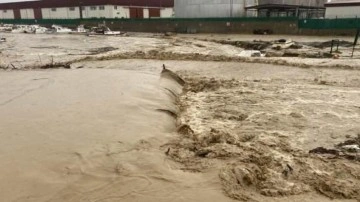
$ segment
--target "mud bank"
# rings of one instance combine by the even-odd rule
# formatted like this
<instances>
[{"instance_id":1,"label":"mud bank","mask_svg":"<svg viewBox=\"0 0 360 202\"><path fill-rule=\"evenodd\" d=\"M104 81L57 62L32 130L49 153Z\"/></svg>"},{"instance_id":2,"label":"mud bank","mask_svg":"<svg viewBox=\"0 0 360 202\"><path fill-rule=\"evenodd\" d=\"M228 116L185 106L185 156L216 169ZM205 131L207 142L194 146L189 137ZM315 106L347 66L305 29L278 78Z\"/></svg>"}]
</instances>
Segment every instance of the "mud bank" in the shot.
<instances>
[{"instance_id":1,"label":"mud bank","mask_svg":"<svg viewBox=\"0 0 360 202\"><path fill-rule=\"evenodd\" d=\"M351 63L353 64L345 63L345 64L340 61L333 63L327 63L319 60L320 64L314 63L314 61L303 61L302 59L298 60L294 59L292 60L277 58L256 58L233 56L234 57L219 55L211 55L195 53L193 54L169 52L163 52L156 50L152 50L147 52L139 51L133 52L129 52L118 54L94 57L88 57L81 59L73 61L73 63L79 63L89 61L105 60L128 59L133 59L156 60L166 60L189 61L207 61L236 62L249 63L270 64L277 65L298 67L305 68L324 68L343 69L356 70L360 69L357 63ZM74 67L76 68L76 64Z\"/></svg>"},{"instance_id":2,"label":"mud bank","mask_svg":"<svg viewBox=\"0 0 360 202\"><path fill-rule=\"evenodd\" d=\"M93 56L88 56L68 61L62 62L51 62L39 65L35 65L23 66L19 67L12 64L4 65L0 66L0 69L7 70L21 70L44 69L71 69L83 68L82 63L92 61L119 60L135 59L152 60L159 60L192 61L199 61L232 62L252 63L277 65L298 67L303 68L343 69L352 70L359 70L360 67L356 61L350 63L348 62L337 61L332 63L327 61L315 61L300 59L296 59L288 60L290 59L272 58L256 58L233 56L233 57L218 55L209 55L194 53L196 54L191 54L168 52L160 52L156 50L154 50L147 52L140 51L132 52L127 52L119 54L113 54L109 55L92 57Z\"/></svg>"},{"instance_id":3,"label":"mud bank","mask_svg":"<svg viewBox=\"0 0 360 202\"><path fill-rule=\"evenodd\" d=\"M315 199L316 201L347 200L360 201L360 166L359 161L360 155L358 137L360 133L357 120L347 122L349 129L354 131L344 143L339 142L333 145L337 152L316 152L320 149L306 150L298 140L308 136L317 136L317 131L326 130L323 125L312 124L314 116L308 114L316 106L297 104L292 99L309 99L308 95L300 93L296 98L288 94L281 93L281 91L289 91L289 87L280 88L273 81L259 80L248 81L233 79L223 79L211 78L185 71L179 71L186 82L184 93L180 98L180 106L181 112L179 116L178 137L162 147L167 150L166 154L176 161L183 164L182 170L198 173L205 173L211 170L216 169L224 191L227 196L242 201L286 201L294 199L308 201L314 195L324 196L329 199ZM322 120L330 127L337 124L335 120L323 116ZM295 84L288 80L286 85L310 85L308 84ZM356 114L359 118L359 113L355 106L351 106ZM267 93L274 90L278 91L278 95ZM315 97L309 100L318 100L323 98ZM275 107L287 109L281 112ZM322 113L333 114L330 110ZM299 111L299 105L303 105ZM313 90L309 87L308 92ZM293 91L294 95L299 92ZM359 85L355 89L359 90ZM350 89L348 93L352 94ZM349 115L353 113L349 111Z\"/></svg>"},{"instance_id":4,"label":"mud bank","mask_svg":"<svg viewBox=\"0 0 360 202\"><path fill-rule=\"evenodd\" d=\"M239 42L212 40L196 39L196 35L192 37L179 37L175 36L164 38L151 35L133 35L129 37L105 37L65 36L15 35L7 34L9 40L0 46L0 69L13 70L45 69L52 68L81 68L84 66L75 64L88 61L92 61L122 59L144 59L198 61L211 61L234 62L253 63L270 64L308 68L316 67L319 68L360 69L359 63L359 59L351 59L347 57L341 57L337 59L327 58L321 58L329 52L328 42L322 42L314 43L310 46L305 42L300 42L304 47L300 49L279 50L279 51L269 48L271 42L267 41L261 42ZM270 57L246 57L241 53L245 50L264 49L270 51L266 54ZM342 48L349 45L346 43L342 43ZM347 55L348 47L346 50L343 55ZM321 47L327 47L323 50Z\"/></svg>"}]
</instances>

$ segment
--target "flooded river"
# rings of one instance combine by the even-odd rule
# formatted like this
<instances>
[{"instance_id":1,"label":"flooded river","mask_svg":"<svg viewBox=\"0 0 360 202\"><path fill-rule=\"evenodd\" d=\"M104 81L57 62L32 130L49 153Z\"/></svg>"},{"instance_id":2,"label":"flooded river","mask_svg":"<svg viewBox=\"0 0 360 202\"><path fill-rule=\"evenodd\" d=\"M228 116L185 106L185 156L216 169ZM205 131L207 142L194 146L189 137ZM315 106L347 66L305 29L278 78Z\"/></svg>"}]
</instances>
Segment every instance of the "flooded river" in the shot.
<instances>
[{"instance_id":1,"label":"flooded river","mask_svg":"<svg viewBox=\"0 0 360 202\"><path fill-rule=\"evenodd\" d=\"M0 45L0 169L0 201L19 202L94 202L141 201L145 202L218 201L269 201L274 202L297 201L360 201L360 164L356 153L348 153L339 149L340 154L333 156L325 151L325 155L309 154L309 150L321 147L332 149L338 144L347 140L356 143L360 131L359 90L360 84L357 60L347 60L285 58L287 62L280 65L260 64L279 60L275 58L260 60L256 64L249 59L244 63L234 59L243 49L233 46L195 39L187 36L170 38L148 35L109 38L62 35L16 35L6 34L7 42ZM180 76L187 82L183 87L173 75L164 73L162 64ZM62 63L71 62L68 69L50 65L48 69L40 69L45 64ZM334 69L344 61L349 65L344 69ZM300 66L306 63L305 69L286 65Z\"/></svg>"}]
</instances>

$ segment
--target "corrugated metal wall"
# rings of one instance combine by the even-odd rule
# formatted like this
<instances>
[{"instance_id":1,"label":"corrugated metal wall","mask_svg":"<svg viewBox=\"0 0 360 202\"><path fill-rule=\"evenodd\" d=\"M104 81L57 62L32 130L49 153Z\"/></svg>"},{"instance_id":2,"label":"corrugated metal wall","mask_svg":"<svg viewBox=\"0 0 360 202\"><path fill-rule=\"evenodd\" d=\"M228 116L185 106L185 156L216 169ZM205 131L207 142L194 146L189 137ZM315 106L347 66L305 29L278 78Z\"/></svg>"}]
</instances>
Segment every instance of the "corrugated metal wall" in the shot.
<instances>
[{"instance_id":1,"label":"corrugated metal wall","mask_svg":"<svg viewBox=\"0 0 360 202\"><path fill-rule=\"evenodd\" d=\"M241 17L245 16L245 11L244 7L254 5L256 0L175 0L175 17L180 18L196 18L219 17Z\"/></svg>"},{"instance_id":2,"label":"corrugated metal wall","mask_svg":"<svg viewBox=\"0 0 360 202\"><path fill-rule=\"evenodd\" d=\"M258 0L259 5L268 4L279 4L296 5L310 6L317 7L323 7L326 0Z\"/></svg>"}]
</instances>

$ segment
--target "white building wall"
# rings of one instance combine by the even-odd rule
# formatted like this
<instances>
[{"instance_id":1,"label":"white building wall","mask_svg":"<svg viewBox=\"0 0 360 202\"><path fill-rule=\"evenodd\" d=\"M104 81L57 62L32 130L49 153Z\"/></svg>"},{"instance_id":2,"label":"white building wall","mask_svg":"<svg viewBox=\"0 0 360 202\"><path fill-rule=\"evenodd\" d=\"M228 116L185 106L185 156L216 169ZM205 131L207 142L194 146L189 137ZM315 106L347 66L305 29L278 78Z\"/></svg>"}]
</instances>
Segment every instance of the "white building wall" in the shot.
<instances>
[{"instance_id":1,"label":"white building wall","mask_svg":"<svg viewBox=\"0 0 360 202\"><path fill-rule=\"evenodd\" d=\"M149 18L149 9L148 8L144 8L143 11L143 18Z\"/></svg>"},{"instance_id":2,"label":"white building wall","mask_svg":"<svg viewBox=\"0 0 360 202\"><path fill-rule=\"evenodd\" d=\"M21 19L34 19L34 10L32 9L20 9Z\"/></svg>"},{"instance_id":3,"label":"white building wall","mask_svg":"<svg viewBox=\"0 0 360 202\"><path fill-rule=\"evenodd\" d=\"M108 6L103 5L99 5L97 6L84 6L83 9L83 18L112 18L114 13L113 14L114 6L106 5ZM99 8L103 6L105 8L102 10Z\"/></svg>"},{"instance_id":4,"label":"white building wall","mask_svg":"<svg viewBox=\"0 0 360 202\"><path fill-rule=\"evenodd\" d=\"M68 7L62 7L60 8L56 8L56 10L53 10L53 8L43 8L41 9L42 13L42 17L45 19L69 19L80 18L79 9L80 8L74 7L75 10L70 10L70 8Z\"/></svg>"},{"instance_id":5,"label":"white building wall","mask_svg":"<svg viewBox=\"0 0 360 202\"><path fill-rule=\"evenodd\" d=\"M42 14L42 18L47 19L49 19L51 15L50 11L52 10L48 8L42 8L41 10Z\"/></svg>"},{"instance_id":6,"label":"white building wall","mask_svg":"<svg viewBox=\"0 0 360 202\"><path fill-rule=\"evenodd\" d=\"M68 14L67 18L70 19L75 19L80 18L80 16L79 7L73 7L74 10L73 10L69 8L67 8L68 10L67 14Z\"/></svg>"},{"instance_id":7,"label":"white building wall","mask_svg":"<svg viewBox=\"0 0 360 202\"><path fill-rule=\"evenodd\" d=\"M105 10L106 16L104 17L109 18L114 18L114 13L115 7L111 5L107 5L105 6Z\"/></svg>"},{"instance_id":8,"label":"white building wall","mask_svg":"<svg viewBox=\"0 0 360 202\"><path fill-rule=\"evenodd\" d=\"M166 18L174 17L174 8L162 8L160 11L160 17L165 18Z\"/></svg>"},{"instance_id":9,"label":"white building wall","mask_svg":"<svg viewBox=\"0 0 360 202\"><path fill-rule=\"evenodd\" d=\"M360 6L347 6L345 7L327 7L326 9L325 18L353 18L360 17Z\"/></svg>"},{"instance_id":10,"label":"white building wall","mask_svg":"<svg viewBox=\"0 0 360 202\"><path fill-rule=\"evenodd\" d=\"M110 6L113 7L113 11L112 11L113 13L112 18L129 18L130 16L130 11L128 7L118 6Z\"/></svg>"},{"instance_id":11,"label":"white building wall","mask_svg":"<svg viewBox=\"0 0 360 202\"><path fill-rule=\"evenodd\" d=\"M0 19L14 19L14 14L13 10L0 10Z\"/></svg>"},{"instance_id":12,"label":"white building wall","mask_svg":"<svg viewBox=\"0 0 360 202\"><path fill-rule=\"evenodd\" d=\"M104 5L104 9L100 11L100 5L96 6L93 6L97 9L92 11L91 6L84 6L82 12L84 18L130 18L130 11L129 7L109 5ZM43 19L76 19L80 18L79 7L63 7L59 8L47 8L42 8L41 10ZM34 19L34 9L20 9L21 19ZM160 8L160 17L169 18L174 16L174 8ZM13 19L14 15L13 10L6 10L6 12L0 9L0 19ZM149 8L143 8L144 18L149 18Z\"/></svg>"}]
</instances>

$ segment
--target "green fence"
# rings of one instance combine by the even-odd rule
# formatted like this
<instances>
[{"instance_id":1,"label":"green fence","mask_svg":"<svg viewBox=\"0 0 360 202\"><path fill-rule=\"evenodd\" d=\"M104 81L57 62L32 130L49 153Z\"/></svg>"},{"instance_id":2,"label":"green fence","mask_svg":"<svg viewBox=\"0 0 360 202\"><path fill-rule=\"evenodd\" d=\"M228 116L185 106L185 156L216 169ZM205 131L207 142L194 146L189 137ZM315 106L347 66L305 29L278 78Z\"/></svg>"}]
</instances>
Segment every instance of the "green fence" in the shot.
<instances>
[{"instance_id":1,"label":"green fence","mask_svg":"<svg viewBox=\"0 0 360 202\"><path fill-rule=\"evenodd\" d=\"M302 19L298 21L298 27L301 29L336 29L334 30L343 29L356 29L360 28L360 19L356 18L349 18L345 19Z\"/></svg>"},{"instance_id":2,"label":"green fence","mask_svg":"<svg viewBox=\"0 0 360 202\"><path fill-rule=\"evenodd\" d=\"M71 25L76 26L80 24L85 24L90 23L94 24L106 22L112 24L112 23L131 22L142 23L153 22L166 22L168 23L185 22L247 22L261 23L268 22L266 23L287 22L298 22L298 29L332 29L336 30L345 29L356 29L360 28L360 19L356 18L342 19L299 19L295 17L244 17L242 18L163 18L141 19L122 19L118 18L112 19L106 18L74 19L41 19L37 20L31 19L0 19L0 23L11 24L32 24L49 25L53 24L64 25Z\"/></svg>"},{"instance_id":3,"label":"green fence","mask_svg":"<svg viewBox=\"0 0 360 202\"><path fill-rule=\"evenodd\" d=\"M77 19L40 19L36 20L32 19L0 19L0 23L9 24L49 24L70 25L77 25L83 22L101 23L105 22L109 23L126 22L155 22L159 21L164 22L195 22L271 22L296 21L298 18L290 17L270 17L272 18L264 17L245 17L241 18L162 18L140 19L128 19L116 18L112 19L108 18L99 18Z\"/></svg>"}]
</instances>

